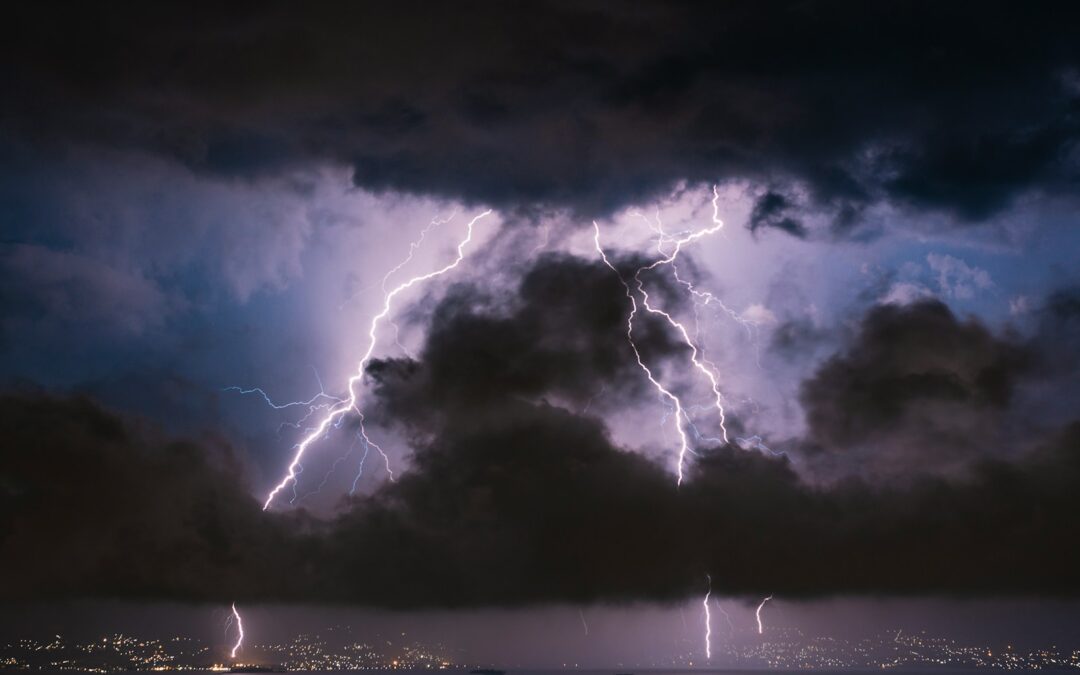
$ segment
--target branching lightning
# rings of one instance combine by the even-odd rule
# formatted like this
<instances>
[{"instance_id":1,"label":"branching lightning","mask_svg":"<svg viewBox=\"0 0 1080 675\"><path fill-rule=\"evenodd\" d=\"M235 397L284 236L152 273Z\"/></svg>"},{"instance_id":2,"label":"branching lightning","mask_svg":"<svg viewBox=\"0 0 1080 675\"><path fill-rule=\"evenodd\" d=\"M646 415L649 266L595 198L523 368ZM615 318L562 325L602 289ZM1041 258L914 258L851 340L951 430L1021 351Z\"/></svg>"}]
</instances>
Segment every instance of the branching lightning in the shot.
<instances>
[{"instance_id":1,"label":"branching lightning","mask_svg":"<svg viewBox=\"0 0 1080 675\"><path fill-rule=\"evenodd\" d=\"M349 492L350 496L354 494L357 488L359 482L363 475L364 467L365 466L370 449L370 445L366 443L364 445L364 452L358 467L357 473L354 479Z\"/></svg>"},{"instance_id":2,"label":"branching lightning","mask_svg":"<svg viewBox=\"0 0 1080 675\"><path fill-rule=\"evenodd\" d=\"M642 274L667 266L672 267L678 282L688 290L693 297L715 297L695 289L692 283L678 276L676 261L683 247L721 230L724 222L718 216L719 192L714 188L712 225L703 229L675 235L665 232L658 218L653 230L658 233L657 250L662 257L650 264L638 268L633 275L633 287L609 260L600 243L599 225L594 221L594 244L604 263L617 274L631 303L631 310L628 320L627 336L638 363L663 400L673 406L679 440L677 467L677 484L682 485L686 455L693 452L686 429L694 427L689 412L678 397L657 380L650 368L644 362L633 337L634 319L639 311L638 296L644 311L660 317L681 336L683 343L689 348L692 366L708 380L713 397L712 408L717 411L723 443L728 441L723 400L715 365L706 359L684 324L669 313L651 303ZM667 246L675 247L667 253Z\"/></svg>"},{"instance_id":3,"label":"branching lightning","mask_svg":"<svg viewBox=\"0 0 1080 675\"><path fill-rule=\"evenodd\" d=\"M344 399L327 393L318 372L312 367L313 372L318 386L318 393L306 400L298 400L281 403L277 402L263 389L258 387L246 388L238 386L223 387L222 391L235 391L242 395L257 395L263 399L267 406L275 410L283 410L298 407L307 407L307 413L294 422L283 422L279 427L278 431L287 426L299 429L303 424L319 410L324 410L336 404L342 403Z\"/></svg>"},{"instance_id":4,"label":"branching lightning","mask_svg":"<svg viewBox=\"0 0 1080 675\"><path fill-rule=\"evenodd\" d=\"M388 292L387 285L391 277L399 271L413 259L415 254L421 247L427 235L436 227L447 224L456 217L457 212L455 211L445 218L435 217L430 222L421 232L418 238L410 243L408 255L400 262L386 273L382 280L380 288L385 296ZM389 320L394 332L394 342L408 356L412 356L408 349L400 342L400 330L396 322Z\"/></svg>"},{"instance_id":5,"label":"branching lightning","mask_svg":"<svg viewBox=\"0 0 1080 675\"><path fill-rule=\"evenodd\" d=\"M297 501L319 494L329 481L330 477L334 474L340 465L352 456L357 444L361 439L358 433L354 435L353 441L348 449L343 455L334 460L329 470L325 473L324 477L318 486L313 490L307 493L302 497L296 500ZM365 451L364 456L360 464L360 471L362 475L363 466L367 456L367 448L365 445ZM360 480L358 475L356 480Z\"/></svg>"},{"instance_id":6,"label":"branching lightning","mask_svg":"<svg viewBox=\"0 0 1080 675\"><path fill-rule=\"evenodd\" d=\"M241 648L244 637L244 631L241 617L236 607L235 603L232 603L232 616L235 620L238 633L237 639L230 653L230 658L235 659L238 652Z\"/></svg>"},{"instance_id":7,"label":"branching lightning","mask_svg":"<svg viewBox=\"0 0 1080 675\"><path fill-rule=\"evenodd\" d=\"M758 629L758 634L763 634L764 627L761 614L763 608L767 602L771 600L774 596L770 595L761 601L756 610L756 617Z\"/></svg>"},{"instance_id":8,"label":"branching lightning","mask_svg":"<svg viewBox=\"0 0 1080 675\"><path fill-rule=\"evenodd\" d=\"M616 273L625 290L626 297L631 301L631 310L627 319L627 337L638 364L663 399L669 401L674 408L677 422L676 429L680 439L678 473L678 485L682 483L682 471L683 459L689 448L689 441L685 430L678 420L686 418L680 399L667 389L656 379L651 370L645 363L633 338L634 319L638 311L638 305L629 285L616 268L607 257L599 242L600 233L599 226L594 221L594 242L597 250L605 264Z\"/></svg>"},{"instance_id":9,"label":"branching lightning","mask_svg":"<svg viewBox=\"0 0 1080 675\"><path fill-rule=\"evenodd\" d=\"M318 406L316 402L321 400L333 403L339 403L343 400L321 391L306 401L295 401L283 403L278 403L274 402L267 392L258 387L247 389L236 386L224 387L223 391L236 391L243 395L256 394L262 397L269 407L280 410L298 406Z\"/></svg>"},{"instance_id":10,"label":"branching lightning","mask_svg":"<svg viewBox=\"0 0 1080 675\"><path fill-rule=\"evenodd\" d=\"M773 456L778 457L787 457L785 451L777 451L772 449L764 443L763 439L757 435L746 438L738 437L734 440L744 450L752 449L768 453Z\"/></svg>"},{"instance_id":11,"label":"branching lightning","mask_svg":"<svg viewBox=\"0 0 1080 675\"><path fill-rule=\"evenodd\" d=\"M673 415L678 438L677 485L682 485L687 454L695 454L692 444L696 441L729 442L724 398L716 365L707 358L701 345L698 311L700 306L715 305L750 331L755 325L727 307L712 293L696 288L693 282L680 274L678 260L683 248L722 230L724 223L719 217L719 191L713 186L712 223L703 229L673 233L666 231L658 215L652 228L656 235L657 259L625 276L608 257L600 241L600 226L594 221L594 246L604 264L616 274L631 305L626 322L626 336L637 362L665 406L661 427L669 414ZM383 449L369 437L360 405L364 376L376 349L378 332L385 322L391 324L395 344L408 355L408 350L400 341L398 328L391 315L396 297L416 285L448 273L460 265L472 240L475 224L492 213L490 208L468 221L465 236L458 242L454 259L444 266L391 287L390 280L411 261L431 230L452 220L454 215L442 220L434 218L409 247L408 255L385 274L381 281L382 307L371 319L367 333L367 345L355 372L347 381L347 396L338 397L325 393L320 381L320 392L308 400L278 404L262 389L228 388L244 394L258 394L274 409L307 406L308 412L298 425L321 412L321 417L293 448L294 453L283 478L269 491L262 509L268 510L280 492L292 485L295 491L304 456L310 446L341 425L347 415L354 413L358 419L358 429L352 445L344 455L332 464L331 471L353 453L357 442L364 444L364 452L350 495L362 475L369 450L374 449L382 455L389 477L393 480L389 459ZM676 332L687 349L693 370L707 382L711 395L707 406L685 405L678 395L658 379L643 357L635 340L635 320L640 313L655 315ZM669 267L677 285L686 291L694 305L694 323L691 327L656 303L647 287L645 275L661 271ZM716 413L721 438L705 438L698 432L693 416L698 409ZM706 575L707 590L702 601L705 625L705 656L711 661L712 618L710 601L712 589L711 576ZM740 447L773 452L756 436L736 439ZM240 616L234 603L232 609L239 635L231 653L233 659L241 648L244 636ZM771 595L761 601L756 611L759 634L763 634L762 610ZM586 636L590 632L583 611L578 612ZM547 230L538 249L547 244ZM326 484L329 472L315 492ZM587 412L593 401L591 397L583 412Z\"/></svg>"},{"instance_id":12,"label":"branching lightning","mask_svg":"<svg viewBox=\"0 0 1080 675\"><path fill-rule=\"evenodd\" d=\"M377 343L377 332L382 322L387 319L392 309L394 299L401 293L418 284L440 276L456 268L464 258L464 250L472 240L474 225L479 221L493 212L489 209L476 216L468 223L465 237L457 244L455 260L431 272L411 278L390 290L385 292L387 277L410 260L415 251L415 246L410 247L409 257L386 276L383 281L384 297L381 311L374 315L369 326L367 347L358 365L357 371L347 382L348 397L329 407L321 420L295 447L295 452L284 477L269 493L263 505L263 510L267 510L281 491L295 481L301 470L301 462L306 451L314 442L322 437L348 413L353 410L360 417L359 434L366 447L374 448L382 454L389 470L389 462L384 451L368 437L364 424L363 414L359 407L360 394L358 390ZM434 221L421 235L421 239L433 225Z\"/></svg>"},{"instance_id":13,"label":"branching lightning","mask_svg":"<svg viewBox=\"0 0 1080 675\"><path fill-rule=\"evenodd\" d=\"M639 267L628 281L609 259L601 246L599 225L594 221L594 246L603 261L618 277L631 304L631 310L627 319L627 337L638 364L658 393L665 406L660 425L664 425L669 414L673 414L679 438L677 486L683 483L686 454L692 452L687 429L697 441L729 443L723 397L715 364L708 360L699 346L700 334L699 306L714 303L747 330L748 337L753 337L756 324L738 315L711 293L697 289L692 282L680 275L677 260L684 247L721 230L724 222L719 217L719 190L713 185L712 224L702 229L672 234L665 230L658 211L654 223L642 216L657 235L656 250L660 257L652 263ZM680 335L683 343L689 348L691 364L709 384L713 400L709 407L717 412L721 438L704 438L689 414L700 406L684 406L680 398L658 380L643 359L634 339L634 320L639 311L639 296L642 310L661 318ZM690 294L694 309L694 330L693 337L684 323L651 302L642 274L670 266L674 280ZM702 603L704 609L706 658L711 660L711 577L706 575L708 587ZM765 445L759 436L737 440L742 449L753 448L777 454ZM771 594L761 602L756 611L759 634L763 634L762 609L771 598Z\"/></svg>"}]
</instances>

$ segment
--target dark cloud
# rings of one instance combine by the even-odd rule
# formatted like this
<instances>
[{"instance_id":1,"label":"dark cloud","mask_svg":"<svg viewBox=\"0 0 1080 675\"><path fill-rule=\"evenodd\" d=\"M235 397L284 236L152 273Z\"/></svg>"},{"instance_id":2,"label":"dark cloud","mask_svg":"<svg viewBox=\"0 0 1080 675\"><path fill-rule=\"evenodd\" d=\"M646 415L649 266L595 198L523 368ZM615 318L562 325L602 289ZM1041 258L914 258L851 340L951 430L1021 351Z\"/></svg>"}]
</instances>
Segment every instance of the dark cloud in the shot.
<instances>
[{"instance_id":1,"label":"dark cloud","mask_svg":"<svg viewBox=\"0 0 1080 675\"><path fill-rule=\"evenodd\" d=\"M1035 335L997 335L974 319L961 319L937 301L873 307L862 319L847 346L822 364L801 390L809 430L782 456L731 446L699 447L679 487L667 465L617 445L597 413L656 400L636 364L625 333L630 304L617 274L598 261L550 253L535 260L512 286L458 284L434 306L417 357L375 360L370 367L373 389L365 411L396 426L413 451L407 469L369 495L347 498L329 519L317 519L301 509L266 513L244 485L244 465L226 442L209 435L195 441L175 441L141 421L122 419L88 399L9 392L0 402L0 555L6 580L0 598L103 597L343 602L393 607L511 605L556 602L667 600L698 593L708 573L717 592L754 595L775 592L791 597L844 593L1079 593L1075 518L1080 502L1080 424L1073 422L1019 438L1011 425L1032 375L1048 367L1042 344L1064 353L1080 312L1073 291L1054 293L1044 305ZM662 324L642 321L635 333L647 361L675 384L688 356ZM794 325L777 349L818 349L814 327ZM647 278L654 300L678 307L670 278ZM642 263L637 258L614 258L624 276Z\"/></svg>"},{"instance_id":2,"label":"dark cloud","mask_svg":"<svg viewBox=\"0 0 1080 675\"><path fill-rule=\"evenodd\" d=\"M166 440L145 427L124 421L84 398L60 399L39 395L5 395L0 410L0 428L5 438L0 479L0 546L7 578L5 596L66 597L90 594L116 597L219 598L231 588L242 594L261 589L294 587L286 573L297 561L291 554L297 547L280 546L287 536L295 543L297 529L265 518L239 481L239 464L227 445ZM281 559L277 564L265 565L259 561Z\"/></svg>"},{"instance_id":3,"label":"dark cloud","mask_svg":"<svg viewBox=\"0 0 1080 675\"><path fill-rule=\"evenodd\" d=\"M1038 314L1038 328L1035 338L1035 345L1043 355L1042 361L1047 367L1048 375L1071 375L1080 369L1080 349L1076 349L1080 342L1080 288L1071 287L1056 290L1050 293Z\"/></svg>"},{"instance_id":4,"label":"dark cloud","mask_svg":"<svg viewBox=\"0 0 1080 675\"><path fill-rule=\"evenodd\" d=\"M753 233L763 228L771 228L776 229L798 238L805 238L807 234L807 229L800 221L786 214L790 213L793 205L788 198L778 192L770 191L757 199L749 220L748 227Z\"/></svg>"},{"instance_id":5,"label":"dark cloud","mask_svg":"<svg viewBox=\"0 0 1080 675\"><path fill-rule=\"evenodd\" d=\"M695 583L687 565L694 557L671 554L688 548L678 527L680 508L672 478L653 461L614 446L601 420L551 405L550 399L575 410L603 408L596 395L624 404L655 396L642 376L625 334L631 305L616 273L602 263L561 255L544 255L523 276L512 295L494 302L472 287L458 286L435 308L419 358L378 361L371 365L380 412L406 428L414 448L410 472L341 519L339 526L345 540L331 557L342 570L373 567L385 573L386 603L424 604L424 594L399 595L394 575L442 581L430 592L451 605L547 602L553 600L623 600L676 597L686 581ZM645 320L634 331L640 353L660 373L668 360L686 355L661 322ZM360 543L383 536L388 523L405 547L365 546ZM649 280L656 297L676 297L664 280ZM628 275L642 263L630 258L617 265Z\"/></svg>"},{"instance_id":6,"label":"dark cloud","mask_svg":"<svg viewBox=\"0 0 1080 675\"><path fill-rule=\"evenodd\" d=\"M181 301L167 296L153 281L136 272L121 271L104 263L74 253L57 251L41 246L22 244L0 246L0 282L5 290L0 292L0 329L5 333L19 333L35 323L50 322L61 324L84 322L101 332L117 334L137 334L161 324L165 317L183 305Z\"/></svg>"},{"instance_id":7,"label":"dark cloud","mask_svg":"<svg viewBox=\"0 0 1080 675\"><path fill-rule=\"evenodd\" d=\"M1080 128L1080 118L1077 114L1080 104L1075 96L1060 113L1061 117L1042 126L983 131L954 138L950 133L928 137L925 147L903 150L894 161L902 168L897 177L887 183L887 188L895 197L921 206L942 208L967 221L979 221L1006 207L1017 193L1027 188L1045 183L1050 188L1059 177L1054 169L1059 166L1068 166L1070 152L1074 149ZM1074 176L1076 168L1074 159L1071 171Z\"/></svg>"},{"instance_id":8,"label":"dark cloud","mask_svg":"<svg viewBox=\"0 0 1080 675\"><path fill-rule=\"evenodd\" d=\"M775 592L791 597L832 593L1076 593L1080 552L1075 543L1076 482L1080 477L1080 426L1072 425L1020 463L984 462L960 480L925 479L903 488L879 488L852 481L826 489L805 485L784 459L727 447L705 450L679 489L668 472L644 457L614 448L599 421L540 403L508 402L497 418L454 425L454 432L418 448L412 469L370 497L359 498L333 522L313 522L302 515L265 514L246 492L236 489L236 468L208 445L162 441L85 401L6 395L2 401L5 439L0 475L0 546L5 572L4 599L85 596L233 600L275 599L358 603L394 607L526 604L559 601L665 599L697 593L709 572L717 592L740 594Z\"/></svg>"},{"instance_id":9,"label":"dark cloud","mask_svg":"<svg viewBox=\"0 0 1080 675\"><path fill-rule=\"evenodd\" d=\"M876 205L946 213L954 225L986 220L1030 192L1071 196L1076 181L1078 49L1076 9L1055 5L811 2L717 4L547 2L509 8L491 3L260 4L209 8L165 3L118 9L44 2L14 8L0 31L0 213L16 228L0 248L0 346L39 345L39 373L60 374L96 340L116 346L118 364L139 361L121 340L148 334L200 353L221 349L196 327L185 333L176 318L219 285L241 302L300 276L300 255L320 213L274 194L319 196L310 167L345 165L357 185L491 203L509 214L549 206L587 217L650 198L683 182L746 181L757 198L746 226L806 238L825 220L836 235L855 236L862 214ZM120 418L90 398L11 393L0 397L0 549L3 599L83 596L352 602L399 607L673 599L699 592L708 573L717 592L803 596L837 593L1077 593L1080 432L1075 413L1080 306L1075 290L1055 293L1037 313L1033 336L998 333L935 302L877 306L858 322L849 344L822 364L800 389L808 430L779 456L732 446L699 447L680 488L666 465L618 445L598 415L657 403L625 337L630 303L616 273L600 263L557 253L450 288L416 324L425 341L414 357L373 360L368 371L373 394L365 409L409 443L410 467L369 495L344 500L332 518L263 512L245 484L246 463L218 436L180 442L139 420ZM112 371L82 390L126 408L172 417L176 429L224 428L215 397L194 380L135 363L130 378ZM691 390L686 351L664 323L641 314L634 333L644 359L672 388ZM790 360L819 354L845 331L795 319L772 332L772 351ZM307 355L289 332L312 315L272 316L273 354ZM487 265L522 263L520 230L506 229L491 245ZM655 302L689 313L671 279L655 274L646 278ZM787 275L780 306L812 304L794 275ZM236 332L247 351L256 328L242 316ZM625 277L643 261L612 256ZM216 313L200 320L230 326Z\"/></svg>"},{"instance_id":10,"label":"dark cloud","mask_svg":"<svg viewBox=\"0 0 1080 675\"><path fill-rule=\"evenodd\" d=\"M416 450L411 471L371 500L363 502L338 522L331 564L342 571L372 569L377 576L372 591L370 574L358 577L350 584L354 593L364 596L376 593L378 601L389 604L513 604L573 600L608 600L675 597L692 578L691 559L678 554L690 549L678 522L682 511L670 476L647 458L614 448L599 420L583 417L552 406L511 401L494 409L471 410L440 429L433 439ZM417 589L402 593L401 578L413 579Z\"/></svg>"},{"instance_id":11,"label":"dark cloud","mask_svg":"<svg viewBox=\"0 0 1080 675\"><path fill-rule=\"evenodd\" d=\"M798 318L788 320L779 324L773 329L769 341L769 350L789 362L795 362L815 352L828 344L829 332L808 319Z\"/></svg>"},{"instance_id":12,"label":"dark cloud","mask_svg":"<svg viewBox=\"0 0 1080 675\"><path fill-rule=\"evenodd\" d=\"M809 440L817 450L817 461L859 466L867 473L881 472L893 476L910 473L913 469L946 468L966 465L972 458L988 454L988 447L1001 444L1009 405L1019 380L1035 362L1034 351L1019 341L996 336L974 318L959 320L941 301L929 300L909 305L874 306L862 320L857 334L847 349L829 359L800 388L800 399L806 414Z\"/></svg>"},{"instance_id":13,"label":"dark cloud","mask_svg":"<svg viewBox=\"0 0 1080 675\"><path fill-rule=\"evenodd\" d=\"M950 213L961 223L989 218L1027 191L1070 194L1076 177L1078 35L1075 8L1057 3L980 3L978 7L927 2L865 3L819 2L727 3L704 9L696 3L626 4L550 2L511 7L483 2L437 6L411 3L319 4L300 8L287 2L225 8L164 3L123 11L57 3L23 4L8 17L2 49L5 105L0 126L10 143L53 154L78 143L149 152L222 178L252 178L325 161L349 165L362 187L431 193L504 206L547 205L593 215L654 196L677 183L746 180L763 185L798 187L806 206L832 219L836 233L850 233L865 207L881 202ZM806 223L790 213L761 223L802 236Z\"/></svg>"},{"instance_id":14,"label":"dark cloud","mask_svg":"<svg viewBox=\"0 0 1080 675\"><path fill-rule=\"evenodd\" d=\"M533 263L512 293L493 297L473 286L458 285L433 310L419 361L405 359L374 361L369 368L388 419L411 420L435 410L445 410L451 417L463 409L480 415L510 398L532 399L552 396L582 406L603 388L610 388L613 399L631 402L647 390L627 337L627 323L631 306L618 275L602 263L560 254L546 254ZM634 338L643 357L662 375L667 369L669 359L687 357L687 348L676 341L663 321L644 315L635 319ZM676 309L682 300L668 278L644 278L659 304ZM624 277L629 278L642 263L635 258L618 263Z\"/></svg>"}]
</instances>

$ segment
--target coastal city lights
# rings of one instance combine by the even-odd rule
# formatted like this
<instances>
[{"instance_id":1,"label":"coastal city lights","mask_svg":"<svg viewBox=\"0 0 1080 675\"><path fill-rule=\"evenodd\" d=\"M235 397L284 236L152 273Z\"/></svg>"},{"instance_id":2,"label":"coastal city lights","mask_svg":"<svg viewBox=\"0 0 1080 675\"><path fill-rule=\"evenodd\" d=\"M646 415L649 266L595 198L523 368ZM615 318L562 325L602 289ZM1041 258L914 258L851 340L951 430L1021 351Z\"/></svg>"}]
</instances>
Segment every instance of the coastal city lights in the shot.
<instances>
[{"instance_id":1,"label":"coastal city lights","mask_svg":"<svg viewBox=\"0 0 1080 675\"><path fill-rule=\"evenodd\" d=\"M387 641L380 636L370 641L348 641L355 631L344 625L321 634L303 634L281 643L250 644L251 663L224 664L220 659L220 648L188 638L142 639L118 634L87 642L68 641L59 635L47 640L23 639L0 645L0 669L19 671L75 671L100 673L130 671L226 671L256 668L287 671L440 670L466 671L482 667L485 661L454 658L446 645ZM946 668L1009 670L1080 669L1080 647L1048 646L1018 650L1011 645L981 645L922 632L908 634L896 630L860 640L805 636L798 630L770 629L760 641L733 644L725 640L714 645L710 663L695 662L698 654L694 649L652 661L623 665L641 669L692 668L807 670Z\"/></svg>"}]
</instances>

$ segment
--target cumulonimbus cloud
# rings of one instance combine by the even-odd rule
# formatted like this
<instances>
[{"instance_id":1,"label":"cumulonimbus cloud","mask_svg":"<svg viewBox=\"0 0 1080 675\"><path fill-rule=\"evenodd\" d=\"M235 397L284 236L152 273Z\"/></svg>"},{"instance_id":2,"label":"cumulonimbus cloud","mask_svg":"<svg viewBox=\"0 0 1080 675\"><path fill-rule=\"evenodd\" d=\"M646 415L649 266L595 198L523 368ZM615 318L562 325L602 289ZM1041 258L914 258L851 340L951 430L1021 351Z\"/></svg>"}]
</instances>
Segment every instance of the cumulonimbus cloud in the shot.
<instances>
[{"instance_id":1,"label":"cumulonimbus cloud","mask_svg":"<svg viewBox=\"0 0 1080 675\"><path fill-rule=\"evenodd\" d=\"M617 343L627 308L593 263L558 255L541 260L509 299L487 305L465 287L445 296L418 357L373 364L376 405L397 414L414 450L410 469L369 495L352 499L329 521L298 512L265 514L238 479L239 469L225 447L171 441L84 400L8 393L0 403L4 439L0 476L0 551L5 562L7 599L84 596L349 602L390 607L514 605L560 601L664 600L698 592L703 574L710 573L716 592L811 596L835 593L1052 593L1070 595L1080 592L1074 571L1080 557L1075 541L1076 482L1080 477L1080 429L1075 422L1031 442L1008 460L972 455L961 473L944 476L910 469L904 481L809 482L792 459L733 446L701 446L681 488L662 464L615 444L603 421L588 411L555 403L588 395L587 380L624 384L631 369L586 358L608 334ZM1011 365L1010 349L1025 350L932 303L871 311L851 346L823 365L806 389L840 402L858 392L872 408L852 415L898 427L920 418L910 410L938 402L1008 416L1008 389L1039 363ZM596 281L590 292L549 310L569 319L557 333L533 302L581 279ZM836 437L821 420L810 423L811 433L841 450L870 432L858 426ZM922 343L936 336L942 350L971 348L969 358L936 365ZM1075 325L1068 300L1057 298L1045 310L1056 331ZM896 388L913 368L950 385ZM494 350L523 330L535 339L511 358ZM897 355L873 361L862 379L837 372L863 368L857 361L869 349ZM679 357L660 341L653 354L660 360ZM449 367L458 357L475 367ZM1003 537L1026 545L1002 547ZM558 364L584 363L580 372Z\"/></svg>"}]
</instances>

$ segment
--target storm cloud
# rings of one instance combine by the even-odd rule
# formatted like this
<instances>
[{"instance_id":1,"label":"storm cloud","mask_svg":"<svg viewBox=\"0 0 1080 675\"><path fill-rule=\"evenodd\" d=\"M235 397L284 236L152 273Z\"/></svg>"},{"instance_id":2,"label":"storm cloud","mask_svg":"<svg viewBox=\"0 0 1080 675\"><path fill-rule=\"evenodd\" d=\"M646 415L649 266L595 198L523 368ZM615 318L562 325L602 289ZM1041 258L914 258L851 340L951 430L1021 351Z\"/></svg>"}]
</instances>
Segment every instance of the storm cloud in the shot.
<instances>
[{"instance_id":1,"label":"storm cloud","mask_svg":"<svg viewBox=\"0 0 1080 675\"><path fill-rule=\"evenodd\" d=\"M0 252L0 550L3 600L82 597L343 602L399 608L673 600L699 593L708 574L717 593L748 595L1080 593L1076 523L1080 469L1080 304L1072 259L1080 129L1080 46L1076 7L1047 3L816 2L771 3L419 3L89 6L44 2L13 7L0 33L0 216L6 227ZM269 391L280 401L336 396L368 334L378 338L362 384L368 425L407 453L394 481L367 484L328 513L264 510L255 497L305 425L303 405L225 411L222 390ZM681 486L672 473L672 416L642 373L626 334L632 306L623 280L712 216L737 225L685 252L680 273L711 293L708 308L662 265L644 276L653 301L694 325L696 342L722 375L732 444L710 439L703 414ZM632 330L641 355L659 379L689 400L702 392L686 346L666 322L639 311ZM389 283L445 264L473 207L494 209L455 272L416 285L367 333ZM601 263L581 227L594 218L618 273ZM352 417L317 443L323 451L358 425ZM338 456L312 452L306 481ZM411 230L439 213L443 229ZM1017 208L1033 225L1007 220Z\"/></svg>"},{"instance_id":2,"label":"storm cloud","mask_svg":"<svg viewBox=\"0 0 1080 675\"><path fill-rule=\"evenodd\" d=\"M800 389L800 399L807 418L810 453L815 461L847 467L858 466L868 475L878 473L895 477L933 468L941 470L966 466L973 458L992 455L991 448L1005 441L1010 403L1018 382L1036 362L1036 351L1018 338L998 337L974 318L962 320L938 300L924 300L907 306L891 304L873 307L861 321L855 338L845 351L830 358Z\"/></svg>"},{"instance_id":3,"label":"storm cloud","mask_svg":"<svg viewBox=\"0 0 1080 675\"><path fill-rule=\"evenodd\" d=\"M751 224L806 236L796 210L822 214L835 234L848 235L873 205L945 213L954 226L986 220L1026 194L1068 195L1077 180L1078 55L1075 8L1057 3L856 3L821 1L779 3L647 4L544 2L516 8L485 2L436 6L421 3L313 4L273 3L227 8L168 3L123 10L38 2L13 9L3 41L5 107L0 126L14 157L85 146L151 154L223 180L251 180L321 163L348 166L359 187L434 195L514 209L534 207L568 209L584 217L602 214L667 193L681 182L747 181L766 190ZM774 204L781 193L792 213L781 218Z\"/></svg>"},{"instance_id":4,"label":"storm cloud","mask_svg":"<svg viewBox=\"0 0 1080 675\"><path fill-rule=\"evenodd\" d=\"M547 254L532 262L511 293L491 294L474 285L458 285L432 310L420 359L378 359L368 367L376 383L377 400L391 419L415 424L415 418L438 408L448 411L441 421L450 422L457 411L483 415L510 399L536 400L543 397L557 397L582 407L604 388L611 387L613 396L627 403L652 392L642 374L626 334L631 305L619 275L602 263L563 254ZM678 356L684 361L690 350L675 338L662 319L646 316L635 321L634 340L643 358L655 364L658 375L681 368L681 362L669 363ZM650 280L650 291L671 301L673 309L684 303L671 283L662 279ZM617 262L624 278L643 263L635 257Z\"/></svg>"},{"instance_id":5,"label":"storm cloud","mask_svg":"<svg viewBox=\"0 0 1080 675\"><path fill-rule=\"evenodd\" d=\"M85 401L7 397L4 402L6 442L0 494L0 544L6 577L3 598L122 597L151 599L328 601L396 607L517 605L566 601L674 600L697 592L708 572L716 590L735 595L777 592L792 597L838 593L1076 594L1079 555L1073 535L1080 472L1080 427L1073 425L1021 463L982 462L970 476L954 481L926 479L904 488L880 488L853 481L825 489L804 484L784 459L727 447L706 450L678 490L669 472L644 457L611 446L599 421L540 404L512 404L503 424L489 423L422 447L411 470L370 497L359 498L332 523L260 511L258 501L235 487L236 473L212 467L207 450L190 443L154 443ZM13 453L32 444L36 452Z\"/></svg>"},{"instance_id":6,"label":"storm cloud","mask_svg":"<svg viewBox=\"0 0 1080 675\"><path fill-rule=\"evenodd\" d=\"M241 485L244 468L226 445L212 438L197 443L171 441L144 423L120 418L85 399L9 393L2 401L4 443L0 477L0 548L9 577L5 598L85 596L347 602L399 608L678 599L699 591L706 573L719 593L747 595L777 592L792 597L846 593L1077 594L1074 512L1080 505L1074 486L1080 475L1080 425L1074 422L1031 442L1006 460L969 452L962 472L933 472L932 454L956 443L946 432L891 446L891 439L941 416L976 422L1009 414L1013 391L1031 370L1028 348L931 302L871 309L849 346L824 363L803 389L809 422L806 444L843 454L859 444L880 449L883 460L868 452L859 461L907 462L906 480L808 481L793 458L726 445L700 447L680 487L663 463L615 443L604 421L584 407L598 383L622 389L622 405L649 395L632 384L633 360L593 358L593 349L625 346L626 297L613 272L602 265L563 255L541 258L510 295L496 301L465 285L451 290L434 311L427 339L417 356L372 363L377 411L392 414L414 451L407 471L368 495L347 498L333 519L315 519L301 510L267 514ZM686 356L657 336L650 355L661 362ZM1070 306L1067 292L1052 299L1045 310L1066 321ZM948 415L929 415L934 406L946 406ZM514 347L523 333L533 348Z\"/></svg>"}]
</instances>

